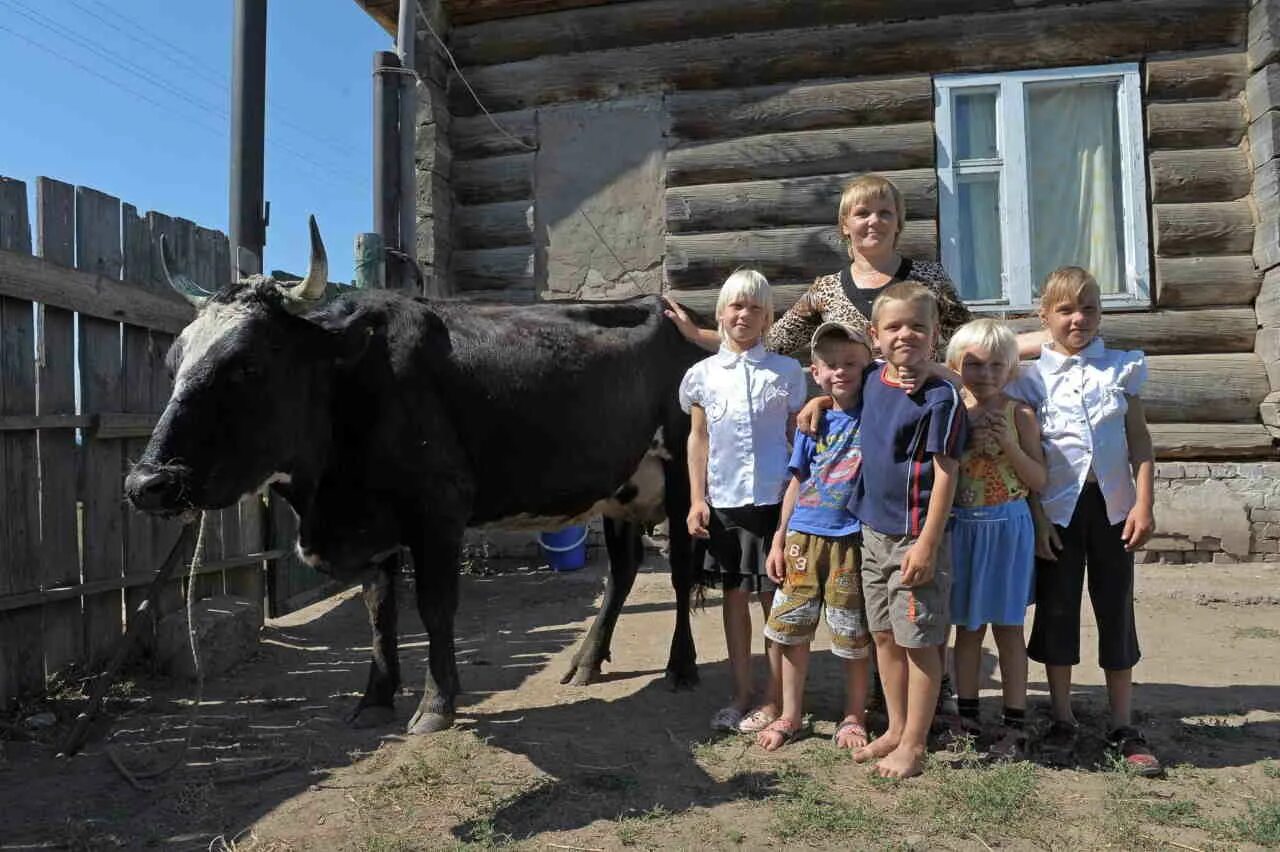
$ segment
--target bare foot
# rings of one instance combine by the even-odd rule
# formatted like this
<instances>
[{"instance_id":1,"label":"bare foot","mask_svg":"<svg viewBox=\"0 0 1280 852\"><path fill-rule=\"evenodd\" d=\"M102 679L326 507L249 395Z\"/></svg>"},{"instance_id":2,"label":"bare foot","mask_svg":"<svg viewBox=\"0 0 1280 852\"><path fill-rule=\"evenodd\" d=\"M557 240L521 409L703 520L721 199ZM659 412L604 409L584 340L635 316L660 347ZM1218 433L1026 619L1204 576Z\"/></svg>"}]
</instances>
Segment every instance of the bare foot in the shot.
<instances>
[{"instance_id":1,"label":"bare foot","mask_svg":"<svg viewBox=\"0 0 1280 852\"><path fill-rule=\"evenodd\" d=\"M877 763L875 768L878 775L885 778L903 779L919 775L923 770L925 749L902 744Z\"/></svg>"},{"instance_id":2,"label":"bare foot","mask_svg":"<svg viewBox=\"0 0 1280 852\"><path fill-rule=\"evenodd\" d=\"M757 734L756 743L766 751L774 751L791 742L799 736L801 729L800 721L780 717L769 724Z\"/></svg>"},{"instance_id":3,"label":"bare foot","mask_svg":"<svg viewBox=\"0 0 1280 852\"><path fill-rule=\"evenodd\" d=\"M887 733L852 753L854 762L863 763L884 758L898 748L900 735L891 735Z\"/></svg>"}]
</instances>

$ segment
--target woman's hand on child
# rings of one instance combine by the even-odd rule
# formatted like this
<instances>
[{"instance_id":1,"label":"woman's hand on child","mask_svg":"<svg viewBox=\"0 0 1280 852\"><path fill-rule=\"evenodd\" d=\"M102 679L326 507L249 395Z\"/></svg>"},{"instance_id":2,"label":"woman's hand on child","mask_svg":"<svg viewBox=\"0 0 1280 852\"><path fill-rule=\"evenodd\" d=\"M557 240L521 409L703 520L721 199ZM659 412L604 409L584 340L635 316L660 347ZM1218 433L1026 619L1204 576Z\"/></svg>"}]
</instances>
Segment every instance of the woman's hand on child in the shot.
<instances>
[{"instance_id":1,"label":"woman's hand on child","mask_svg":"<svg viewBox=\"0 0 1280 852\"><path fill-rule=\"evenodd\" d=\"M682 335L688 340L697 343L699 329L680 304L667 296L663 295L662 299L666 306L663 314L674 323Z\"/></svg>"},{"instance_id":2,"label":"woman's hand on child","mask_svg":"<svg viewBox=\"0 0 1280 852\"><path fill-rule=\"evenodd\" d=\"M934 565L935 549L918 540L905 553L901 564L900 575L902 585L909 587L921 586L928 583L934 578Z\"/></svg>"},{"instance_id":3,"label":"woman's hand on child","mask_svg":"<svg viewBox=\"0 0 1280 852\"><path fill-rule=\"evenodd\" d=\"M815 436L819 429L823 416L823 412L835 404L829 396L823 395L809 400L796 416L796 430L810 436Z\"/></svg>"},{"instance_id":4,"label":"woman's hand on child","mask_svg":"<svg viewBox=\"0 0 1280 852\"><path fill-rule=\"evenodd\" d=\"M687 518L688 533L693 537L705 539L709 537L710 508L705 501L697 501L692 505Z\"/></svg>"},{"instance_id":5,"label":"woman's hand on child","mask_svg":"<svg viewBox=\"0 0 1280 852\"><path fill-rule=\"evenodd\" d=\"M1150 507L1139 503L1128 513L1123 530L1122 537L1127 551L1135 551L1144 545L1149 539L1154 531L1155 526L1153 514Z\"/></svg>"},{"instance_id":6,"label":"woman's hand on child","mask_svg":"<svg viewBox=\"0 0 1280 852\"><path fill-rule=\"evenodd\" d=\"M782 545L775 541L771 548L766 560L766 572L770 579L779 584L785 582L786 570L786 563Z\"/></svg>"},{"instance_id":7,"label":"woman's hand on child","mask_svg":"<svg viewBox=\"0 0 1280 852\"><path fill-rule=\"evenodd\" d=\"M1054 526L1046 521L1042 523L1038 521L1035 525L1035 554L1037 558L1049 561L1056 561L1058 552L1062 550L1064 546Z\"/></svg>"}]
</instances>

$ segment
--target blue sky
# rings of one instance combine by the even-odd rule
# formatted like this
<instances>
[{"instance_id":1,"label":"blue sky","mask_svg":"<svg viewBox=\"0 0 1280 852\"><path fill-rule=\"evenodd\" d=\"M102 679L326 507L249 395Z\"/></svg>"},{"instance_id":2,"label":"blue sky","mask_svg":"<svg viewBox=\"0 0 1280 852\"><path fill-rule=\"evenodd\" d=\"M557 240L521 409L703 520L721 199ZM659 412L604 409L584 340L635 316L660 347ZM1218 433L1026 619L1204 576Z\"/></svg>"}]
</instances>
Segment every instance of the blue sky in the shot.
<instances>
[{"instance_id":1,"label":"blue sky","mask_svg":"<svg viewBox=\"0 0 1280 852\"><path fill-rule=\"evenodd\" d=\"M110 193L144 210L156 210L226 232L228 219L229 93L233 0L0 0L0 98L7 119L0 133L0 175L25 180L33 191L35 177L46 176ZM328 247L333 280L350 280L353 235L371 229L371 69L373 51L392 47L392 39L351 0L268 0L266 198L272 203L264 267L304 271L307 259L306 216L315 213Z\"/></svg>"}]
</instances>

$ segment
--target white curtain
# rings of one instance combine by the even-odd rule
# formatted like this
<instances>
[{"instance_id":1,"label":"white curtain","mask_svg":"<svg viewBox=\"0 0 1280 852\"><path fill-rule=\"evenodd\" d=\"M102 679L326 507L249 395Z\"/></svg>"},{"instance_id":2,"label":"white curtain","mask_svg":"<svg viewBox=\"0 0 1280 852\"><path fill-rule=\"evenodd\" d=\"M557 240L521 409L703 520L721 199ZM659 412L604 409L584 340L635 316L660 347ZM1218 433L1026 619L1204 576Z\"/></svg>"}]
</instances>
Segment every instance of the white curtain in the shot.
<instances>
[{"instance_id":1,"label":"white curtain","mask_svg":"<svg viewBox=\"0 0 1280 852\"><path fill-rule=\"evenodd\" d=\"M956 187L960 228L959 241L961 254L960 293L965 300L985 300L1000 299L1003 290L1001 277L1002 267L1001 221L998 168L989 172L965 175L958 178ZM955 100L955 157L958 161L999 158L996 127L997 96L994 91L958 95Z\"/></svg>"},{"instance_id":2,"label":"white curtain","mask_svg":"<svg viewBox=\"0 0 1280 852\"><path fill-rule=\"evenodd\" d=\"M1124 250L1121 207L1120 154L1117 121L1117 89L1114 83L1088 83L1071 85L1028 86L1026 101L1032 274L1036 293L1048 273L1064 264L1083 267L1095 276L1104 294L1124 291Z\"/></svg>"}]
</instances>

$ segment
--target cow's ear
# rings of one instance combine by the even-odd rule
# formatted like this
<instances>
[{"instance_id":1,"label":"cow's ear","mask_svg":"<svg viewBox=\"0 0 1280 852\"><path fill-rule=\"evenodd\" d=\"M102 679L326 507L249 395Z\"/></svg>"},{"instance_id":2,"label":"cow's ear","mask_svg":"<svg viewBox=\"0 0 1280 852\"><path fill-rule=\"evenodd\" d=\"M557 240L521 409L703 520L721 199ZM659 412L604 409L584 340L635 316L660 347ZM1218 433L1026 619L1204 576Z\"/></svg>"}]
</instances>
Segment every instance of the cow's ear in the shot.
<instances>
[{"instance_id":1,"label":"cow's ear","mask_svg":"<svg viewBox=\"0 0 1280 852\"><path fill-rule=\"evenodd\" d=\"M338 366L343 368L348 367L360 361L366 352L377 330L369 314L365 311L347 304L346 310L326 312L311 318L313 323L327 333L332 354Z\"/></svg>"}]
</instances>

